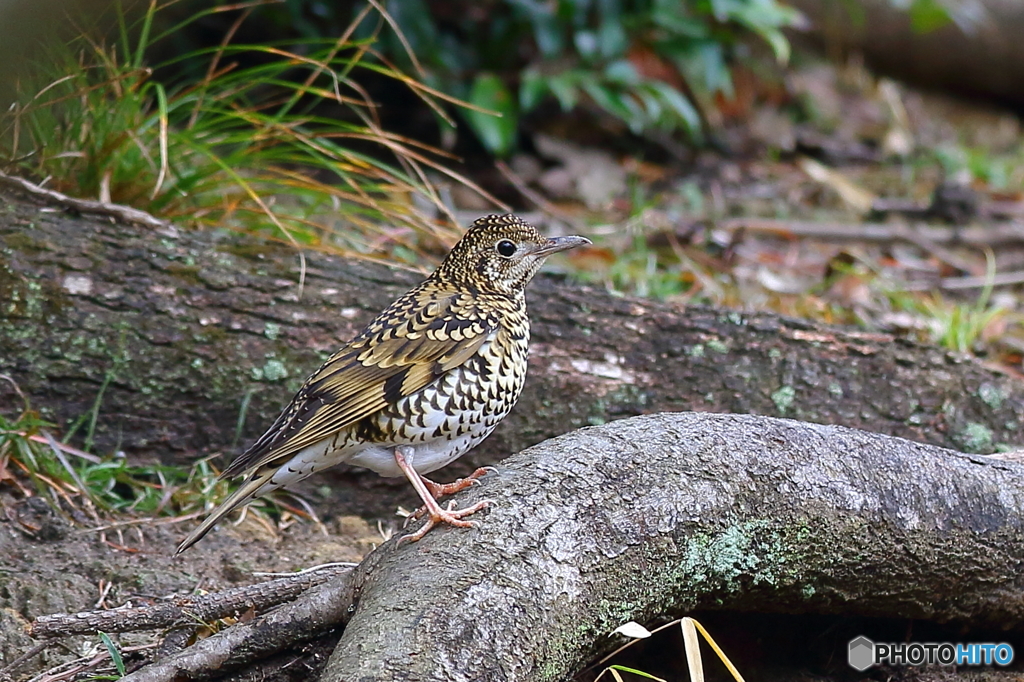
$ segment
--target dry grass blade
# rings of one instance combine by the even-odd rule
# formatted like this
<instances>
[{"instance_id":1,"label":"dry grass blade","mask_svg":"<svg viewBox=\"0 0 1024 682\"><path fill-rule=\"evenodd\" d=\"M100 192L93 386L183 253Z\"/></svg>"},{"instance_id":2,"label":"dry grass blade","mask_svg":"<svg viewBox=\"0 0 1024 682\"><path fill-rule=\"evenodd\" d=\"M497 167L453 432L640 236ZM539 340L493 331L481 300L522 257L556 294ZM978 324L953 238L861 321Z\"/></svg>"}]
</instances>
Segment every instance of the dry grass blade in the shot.
<instances>
[{"instance_id":1,"label":"dry grass blade","mask_svg":"<svg viewBox=\"0 0 1024 682\"><path fill-rule=\"evenodd\" d=\"M101 458L53 439L48 433L43 436L20 431L15 434L26 438L31 441L52 446L55 446L63 452L68 453L92 463L96 464L102 462Z\"/></svg>"},{"instance_id":2,"label":"dry grass blade","mask_svg":"<svg viewBox=\"0 0 1024 682\"><path fill-rule=\"evenodd\" d=\"M8 375L4 374L0 374L0 380L8 383L12 388L12 389L19 397L22 401L24 406L24 411L28 411L30 408L30 404L28 398L20 388L20 387L14 379Z\"/></svg>"},{"instance_id":3,"label":"dry grass blade","mask_svg":"<svg viewBox=\"0 0 1024 682\"><path fill-rule=\"evenodd\" d=\"M77 487L79 493L91 501L93 501L93 497L91 492L79 475L77 471L71 465L59 444L48 431L43 430L42 434L53 453L58 460L72 479Z\"/></svg>"},{"instance_id":4,"label":"dry grass blade","mask_svg":"<svg viewBox=\"0 0 1024 682\"><path fill-rule=\"evenodd\" d=\"M704 682L703 665L699 648L698 631L723 663L736 682L745 682L743 677L703 626L693 618L685 617L670 622L650 631L633 622L627 623L617 629L613 632L634 638L630 642L614 650L588 669L602 666L621 652L633 646L639 641L676 625L680 625L690 678L691 682ZM604 668L595 680L599 680L607 674L617 681L622 679L620 672L624 672L660 682L666 681L646 672L620 665L613 664Z\"/></svg>"},{"instance_id":5,"label":"dry grass blade","mask_svg":"<svg viewBox=\"0 0 1024 682\"><path fill-rule=\"evenodd\" d=\"M376 35L355 39L356 29L371 12L381 13L381 26L395 24L378 2L365 5L340 38L304 42L300 49L230 43L250 10L261 1L204 9L156 36L149 33L160 4L150 2L135 34L122 21L120 42L112 46L84 35L74 44L55 47L51 76L40 76L41 87L24 86L27 97L0 120L0 157L7 156L24 176L49 177L53 189L72 196L100 196L161 216L268 237L278 236L298 251L300 291L305 278L305 249L323 249L352 257L401 259L418 265L440 245L448 246L458 236L450 210L428 175L437 171L487 197L485 191L438 161L451 155L381 129L377 108L360 78L390 79L405 86L445 118L443 103L452 98L417 82L380 57L373 48ZM144 61L149 48L211 13L233 10L241 13L218 46L171 58L171 62L151 67ZM186 61L199 62L206 74L197 82L160 81L154 74L177 72ZM315 113L323 99L339 104L347 113L325 117ZM435 213L423 212L410 198L418 195L428 199Z\"/></svg>"},{"instance_id":6,"label":"dry grass blade","mask_svg":"<svg viewBox=\"0 0 1024 682\"><path fill-rule=\"evenodd\" d=\"M700 652L699 639L694 624L694 619L685 616L680 623L683 639L688 669L691 682L704 682L703 666Z\"/></svg>"},{"instance_id":7,"label":"dry grass blade","mask_svg":"<svg viewBox=\"0 0 1024 682\"><path fill-rule=\"evenodd\" d=\"M685 616L681 621L681 626L683 631L684 641L687 645L687 656L689 662L689 649L690 643L692 640L695 650L698 643L695 632L699 631L706 641L722 662L736 682L746 682L735 666L703 626L696 620ZM697 659L699 663L699 652Z\"/></svg>"},{"instance_id":8,"label":"dry grass blade","mask_svg":"<svg viewBox=\"0 0 1024 682\"><path fill-rule=\"evenodd\" d=\"M862 213L869 211L877 197L871 192L861 187L842 174L809 157L801 157L798 161L799 167L812 179L834 190L849 206Z\"/></svg>"},{"instance_id":9,"label":"dry grass blade","mask_svg":"<svg viewBox=\"0 0 1024 682\"><path fill-rule=\"evenodd\" d=\"M373 6L379 13L389 24L401 43L406 54L422 78L426 73L415 54L415 53L398 24L394 19L377 0L368 0L369 4Z\"/></svg>"}]
</instances>

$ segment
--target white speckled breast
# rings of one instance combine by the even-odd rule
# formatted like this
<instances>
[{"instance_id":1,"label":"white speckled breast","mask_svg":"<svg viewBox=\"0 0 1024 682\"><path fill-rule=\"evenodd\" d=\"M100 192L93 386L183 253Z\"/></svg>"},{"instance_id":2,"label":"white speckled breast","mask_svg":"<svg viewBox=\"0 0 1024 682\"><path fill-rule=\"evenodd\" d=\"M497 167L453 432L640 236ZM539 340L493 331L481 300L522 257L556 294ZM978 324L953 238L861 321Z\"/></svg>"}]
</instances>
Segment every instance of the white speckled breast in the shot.
<instances>
[{"instance_id":1,"label":"white speckled breast","mask_svg":"<svg viewBox=\"0 0 1024 682\"><path fill-rule=\"evenodd\" d=\"M394 458L394 446L409 445L413 451L410 463L417 472L425 474L445 466L470 450L487 437L514 406L520 395L525 381L530 328L526 324L524 335L516 336L506 329L499 329L482 345L478 353L459 367L445 374L420 391L405 398L369 418L374 431L399 434L395 439L371 444L360 441L358 427L347 429L298 453L276 473L268 487L281 487L342 462L370 469L385 477L402 476Z\"/></svg>"}]
</instances>

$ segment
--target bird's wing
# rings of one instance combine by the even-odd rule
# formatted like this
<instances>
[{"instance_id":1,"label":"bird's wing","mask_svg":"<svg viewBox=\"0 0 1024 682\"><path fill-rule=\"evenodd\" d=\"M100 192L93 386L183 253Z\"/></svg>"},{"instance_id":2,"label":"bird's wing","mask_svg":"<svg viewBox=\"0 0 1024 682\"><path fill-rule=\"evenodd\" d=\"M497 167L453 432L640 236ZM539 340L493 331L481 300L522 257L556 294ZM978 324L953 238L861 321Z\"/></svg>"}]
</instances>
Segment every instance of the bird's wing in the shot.
<instances>
[{"instance_id":1,"label":"bird's wing","mask_svg":"<svg viewBox=\"0 0 1024 682\"><path fill-rule=\"evenodd\" d=\"M296 453L419 390L441 375L463 364L477 353L498 328L497 316L484 312L468 295L444 292L431 294L415 289L385 310L358 336L328 359L306 382L268 431L224 470L222 478L269 466L280 466Z\"/></svg>"}]
</instances>

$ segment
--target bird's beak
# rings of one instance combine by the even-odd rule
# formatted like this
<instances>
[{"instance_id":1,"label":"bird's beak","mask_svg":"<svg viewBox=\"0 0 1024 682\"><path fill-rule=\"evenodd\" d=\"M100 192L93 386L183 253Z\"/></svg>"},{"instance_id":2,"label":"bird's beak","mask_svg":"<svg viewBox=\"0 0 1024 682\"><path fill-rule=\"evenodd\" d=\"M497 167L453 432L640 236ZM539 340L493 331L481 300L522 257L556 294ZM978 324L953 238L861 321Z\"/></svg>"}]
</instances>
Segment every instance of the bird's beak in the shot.
<instances>
[{"instance_id":1,"label":"bird's beak","mask_svg":"<svg viewBox=\"0 0 1024 682\"><path fill-rule=\"evenodd\" d=\"M549 238L543 243L539 245L532 251L532 255L541 256L547 256L554 253L574 248L580 246L593 244L590 240L581 236L563 236Z\"/></svg>"}]
</instances>

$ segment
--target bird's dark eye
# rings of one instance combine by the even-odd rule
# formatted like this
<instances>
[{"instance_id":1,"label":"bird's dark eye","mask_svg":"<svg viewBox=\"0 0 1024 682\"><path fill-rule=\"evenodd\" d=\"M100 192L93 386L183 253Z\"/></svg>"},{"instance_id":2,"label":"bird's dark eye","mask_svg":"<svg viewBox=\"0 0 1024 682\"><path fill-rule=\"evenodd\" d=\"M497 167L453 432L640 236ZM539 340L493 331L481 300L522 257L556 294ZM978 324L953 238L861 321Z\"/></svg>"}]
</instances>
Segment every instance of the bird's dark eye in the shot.
<instances>
[{"instance_id":1,"label":"bird's dark eye","mask_svg":"<svg viewBox=\"0 0 1024 682\"><path fill-rule=\"evenodd\" d=\"M500 240L496 245L496 249L499 254L504 257L511 257L516 251L517 247L511 240Z\"/></svg>"}]
</instances>

